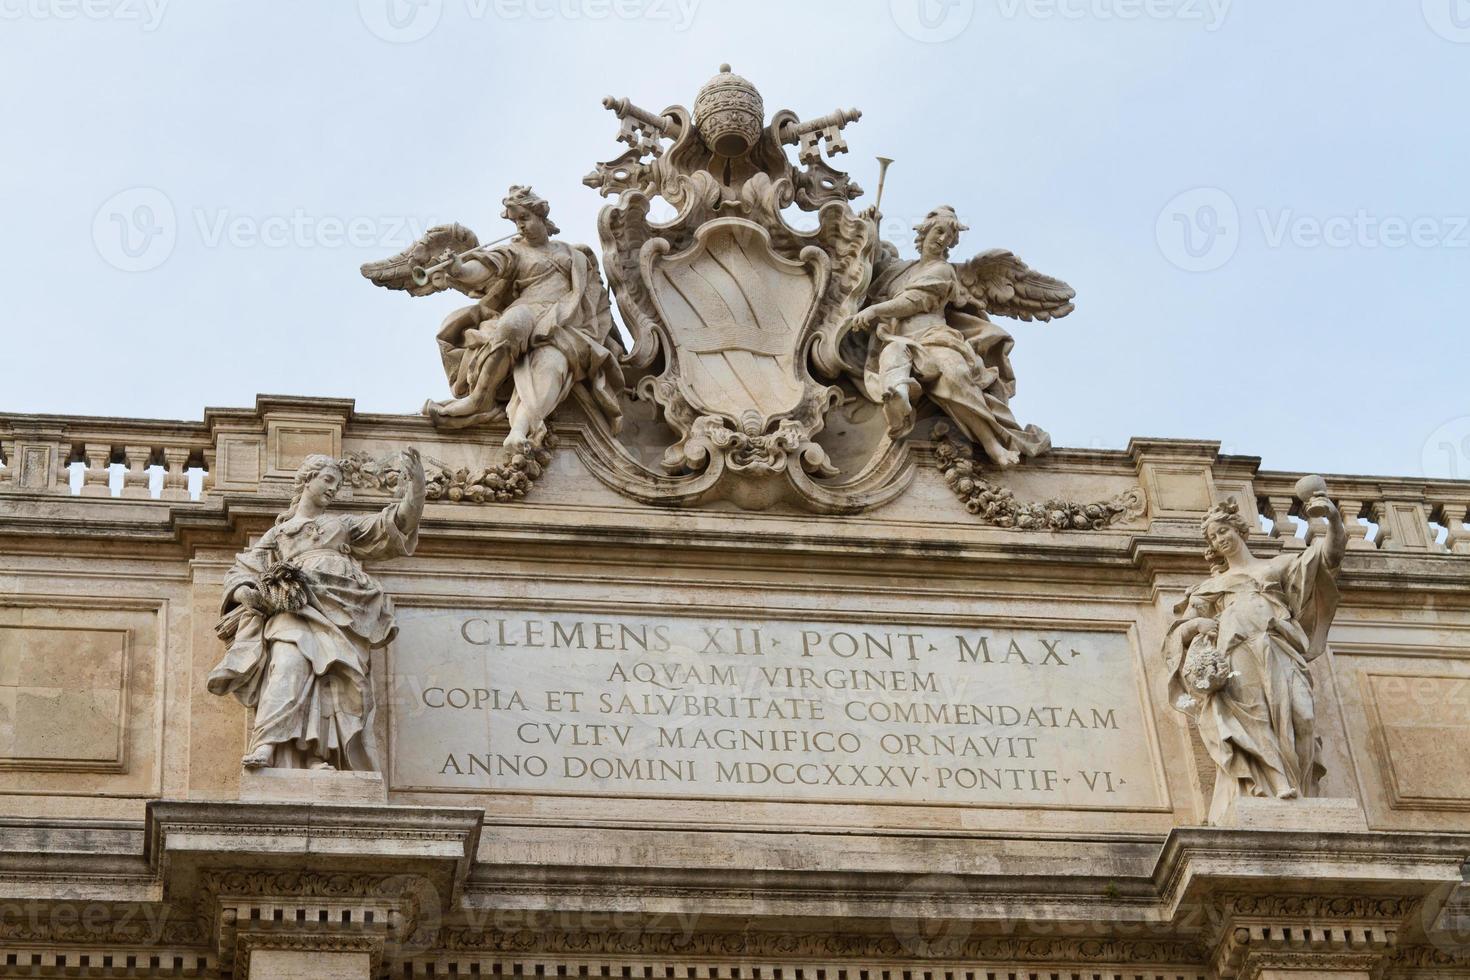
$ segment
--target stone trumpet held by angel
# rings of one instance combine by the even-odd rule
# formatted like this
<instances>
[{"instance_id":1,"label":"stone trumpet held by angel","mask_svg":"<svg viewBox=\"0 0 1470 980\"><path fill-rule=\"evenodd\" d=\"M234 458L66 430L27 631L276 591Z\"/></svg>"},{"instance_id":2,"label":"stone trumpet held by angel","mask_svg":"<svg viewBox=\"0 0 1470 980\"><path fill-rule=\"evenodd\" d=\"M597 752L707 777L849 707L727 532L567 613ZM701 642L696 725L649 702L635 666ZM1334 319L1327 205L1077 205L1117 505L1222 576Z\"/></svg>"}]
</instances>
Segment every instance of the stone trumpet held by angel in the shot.
<instances>
[{"instance_id":1,"label":"stone trumpet held by angel","mask_svg":"<svg viewBox=\"0 0 1470 980\"><path fill-rule=\"evenodd\" d=\"M417 286L428 286L435 275L451 270L457 264L473 256L485 248L516 237L516 232L460 252L456 254L446 251L440 261L428 266L416 265L411 268L411 277Z\"/></svg>"}]
</instances>

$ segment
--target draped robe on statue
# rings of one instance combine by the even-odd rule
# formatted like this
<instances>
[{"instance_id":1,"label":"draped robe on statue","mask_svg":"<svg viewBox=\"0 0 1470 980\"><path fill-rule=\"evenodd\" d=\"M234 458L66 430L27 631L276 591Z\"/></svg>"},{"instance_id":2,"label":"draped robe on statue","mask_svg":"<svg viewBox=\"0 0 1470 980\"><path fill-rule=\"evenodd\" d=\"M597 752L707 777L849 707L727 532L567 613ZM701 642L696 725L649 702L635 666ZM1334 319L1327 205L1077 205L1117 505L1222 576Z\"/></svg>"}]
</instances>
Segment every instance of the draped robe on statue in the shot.
<instances>
[{"instance_id":1,"label":"draped robe on statue","mask_svg":"<svg viewBox=\"0 0 1470 980\"><path fill-rule=\"evenodd\" d=\"M1050 435L1033 425L1020 425L1007 404L1015 389L1015 375L1008 356L1014 342L1007 331L986 318L965 292L950 262L913 260L889 263L877 276L870 294L874 303L900 299L912 311L909 315L882 318L869 339L863 371L864 390L871 400L881 403L885 391L899 384L908 387L910 401L917 406L921 392L941 408L967 437L976 441L982 431L989 431L1002 446L1029 458L1050 449Z\"/></svg>"},{"instance_id":2,"label":"draped robe on statue","mask_svg":"<svg viewBox=\"0 0 1470 980\"><path fill-rule=\"evenodd\" d=\"M249 749L268 743L276 745L276 768L304 768L314 756L342 770L375 771L377 762L371 725L374 703L369 675L369 650L387 645L396 633L392 603L379 584L364 572L360 561L412 554L417 544L417 531L405 535L397 523L398 503L372 516L323 515L310 519L292 518L268 531L253 550L240 554L226 577L219 634L230 644L225 656L208 677L207 689L215 695L231 694L256 711ZM307 604L299 610L267 616L236 601L234 592L243 585L259 589L268 570L282 561L295 565L306 582Z\"/></svg>"},{"instance_id":3,"label":"draped robe on statue","mask_svg":"<svg viewBox=\"0 0 1470 980\"><path fill-rule=\"evenodd\" d=\"M618 399L624 384L609 303L592 257L581 248L554 241L540 249L518 241L476 254L478 259L495 270L496 276L478 303L449 315L438 335L442 361L454 396L463 397L496 383L493 377L506 360L514 360L511 389L488 392L497 399L510 402L504 412L513 416L522 401L545 415L558 406L576 383L583 383L615 433L623 413ZM442 425L463 426L496 419L502 411L496 408L476 415L440 418Z\"/></svg>"},{"instance_id":4,"label":"draped robe on statue","mask_svg":"<svg viewBox=\"0 0 1470 980\"><path fill-rule=\"evenodd\" d=\"M1324 770L1319 761L1309 663L1325 651L1327 631L1338 601L1338 592L1325 556L1325 542L1319 539L1303 552L1279 556L1247 570L1226 570L1192 589L1174 609L1176 618L1166 639L1170 704L1196 717L1199 735L1217 767L1210 817L1217 824L1235 798L1242 796L1284 798L1314 796ZM1192 688L1182 676L1189 647L1184 642L1183 624L1196 617L1211 619L1219 624L1215 646L1232 671L1222 688L1209 694Z\"/></svg>"}]
</instances>

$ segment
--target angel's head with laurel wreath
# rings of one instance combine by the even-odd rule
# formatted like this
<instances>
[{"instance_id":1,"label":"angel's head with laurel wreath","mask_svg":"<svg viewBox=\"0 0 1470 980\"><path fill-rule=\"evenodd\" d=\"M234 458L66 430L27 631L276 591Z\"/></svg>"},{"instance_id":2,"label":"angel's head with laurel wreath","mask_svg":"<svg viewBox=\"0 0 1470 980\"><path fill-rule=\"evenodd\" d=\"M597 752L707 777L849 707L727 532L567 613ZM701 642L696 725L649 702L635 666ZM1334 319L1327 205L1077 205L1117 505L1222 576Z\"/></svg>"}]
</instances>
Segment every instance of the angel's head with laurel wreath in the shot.
<instances>
[{"instance_id":1,"label":"angel's head with laurel wreath","mask_svg":"<svg viewBox=\"0 0 1470 980\"><path fill-rule=\"evenodd\" d=\"M1205 557L1209 560L1213 573L1218 574L1229 569L1233 558L1237 561L1249 559L1250 554L1245 542L1252 530L1250 524L1240 513L1239 503L1233 498L1228 498L1213 506L1202 520L1201 525L1206 543Z\"/></svg>"},{"instance_id":2,"label":"angel's head with laurel wreath","mask_svg":"<svg viewBox=\"0 0 1470 980\"><path fill-rule=\"evenodd\" d=\"M549 218L550 204L526 185L512 185L502 202L504 209L501 216L515 223L521 236L533 245L540 245L561 231Z\"/></svg>"},{"instance_id":3,"label":"angel's head with laurel wreath","mask_svg":"<svg viewBox=\"0 0 1470 980\"><path fill-rule=\"evenodd\" d=\"M920 223L914 227L916 233L915 245L921 256L928 258L947 258L951 249L958 243L960 233L969 229L959 221L953 206L942 205L930 211Z\"/></svg>"}]
</instances>

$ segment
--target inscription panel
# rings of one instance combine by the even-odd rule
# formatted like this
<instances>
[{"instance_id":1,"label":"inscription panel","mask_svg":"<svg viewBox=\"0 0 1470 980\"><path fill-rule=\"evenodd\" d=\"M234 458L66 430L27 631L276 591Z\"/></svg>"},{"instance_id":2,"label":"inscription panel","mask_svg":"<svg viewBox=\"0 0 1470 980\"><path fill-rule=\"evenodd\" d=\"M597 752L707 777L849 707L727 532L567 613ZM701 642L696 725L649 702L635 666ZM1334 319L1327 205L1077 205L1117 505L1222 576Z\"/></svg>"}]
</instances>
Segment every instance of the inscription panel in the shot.
<instances>
[{"instance_id":1,"label":"inscription panel","mask_svg":"<svg viewBox=\"0 0 1470 980\"><path fill-rule=\"evenodd\" d=\"M505 610L448 610L399 607L400 632L389 650L391 785L394 790L523 793L860 803L1163 810L1167 804L1137 656L1127 625L873 623Z\"/></svg>"}]
</instances>

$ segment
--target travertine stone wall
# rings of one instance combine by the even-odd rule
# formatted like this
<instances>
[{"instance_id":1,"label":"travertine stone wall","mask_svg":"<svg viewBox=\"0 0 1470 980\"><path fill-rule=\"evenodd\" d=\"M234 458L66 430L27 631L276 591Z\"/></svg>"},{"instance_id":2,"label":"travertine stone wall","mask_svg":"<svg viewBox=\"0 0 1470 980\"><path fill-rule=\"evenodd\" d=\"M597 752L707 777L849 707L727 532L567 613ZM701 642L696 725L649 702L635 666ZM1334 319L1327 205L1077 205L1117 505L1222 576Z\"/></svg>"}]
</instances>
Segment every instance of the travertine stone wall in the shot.
<instances>
[{"instance_id":1,"label":"travertine stone wall","mask_svg":"<svg viewBox=\"0 0 1470 980\"><path fill-rule=\"evenodd\" d=\"M615 812L633 821L679 817L695 822L803 826L1163 832L1200 821L1213 773L1182 716L1165 705L1160 646L1171 605L1203 571L1197 520L1214 500L1227 496L1276 519L1252 544L1259 555L1302 547L1313 532L1288 515L1292 474L1261 474L1249 458L1219 457L1213 444L1138 439L1126 452L1056 452L1005 477L1018 500L1102 500L1141 490L1147 511L1100 530L1032 531L984 526L932 467L921 466L901 499L867 514L836 517L722 506L672 512L627 501L584 466L574 418L548 471L522 503L431 502L420 553L379 570L402 608L401 637L374 662L390 799L570 818ZM213 632L224 570L281 507L296 465L309 452L376 454L411 443L445 466L481 466L496 454L495 440L447 439L416 418L359 416L344 401L263 398L255 410L210 411L201 425L74 419L3 418L6 473L0 529L0 698L11 721L0 741L0 812L138 818L148 798L235 799L246 711L204 692L202 680L221 652ZM1468 486L1332 477L1335 494L1378 527L1355 521L1331 653L1313 665L1330 796L1358 799L1374 829L1458 828L1470 801L1462 760L1470 568L1458 552ZM53 460L98 469L86 446L113 463L117 496L75 495ZM154 459L148 497L124 492L128 459ZM1007 742L963 742L976 726L1013 733ZM911 733L917 711L939 726L922 744ZM383 493L360 489L350 506L380 506ZM193 500L169 493L168 475L192 486ZM211 467L191 476L168 460Z\"/></svg>"},{"instance_id":2,"label":"travertine stone wall","mask_svg":"<svg viewBox=\"0 0 1470 980\"><path fill-rule=\"evenodd\" d=\"M1382 976L1462 975L1464 950L1433 938L1460 933L1470 771L1470 561L1464 524L1470 484L1328 476L1352 530L1329 652L1312 665L1329 796L1361 809L1364 829L1201 830L1214 773L1186 719L1167 704L1161 647L1173 604L1207 572L1198 520L1213 502L1231 495L1261 528L1249 544L1261 556L1304 547L1316 530L1289 516L1295 473L1270 473L1207 442L1138 439L1121 452L1058 451L1003 475L1018 501L1142 499L1142 508L1096 531L990 527L968 510L924 444L909 488L895 502L860 515L818 516L790 509L658 508L629 501L588 462L576 412L567 413L549 469L518 503L429 502L418 553L373 567L401 610L401 635L372 659L388 807L243 803L240 770L249 713L203 687L222 650L214 631L224 575L236 553L272 525L305 453L378 454L413 444L435 465L478 468L498 458L499 437L450 439L417 418L360 415L345 401L263 398L254 409L211 411L200 424L0 416L0 977L72 975L81 957L141 976L243 976L337 969L277 942L312 925L312 949L403 976L518 974L800 980L992 980L996 977L1218 977L1372 969ZM105 912L86 930L56 917L80 897ZM388 496L358 488L337 506L376 509ZM928 738L913 741L912 711L929 711ZM417 946L409 936L420 920L435 926Z\"/></svg>"}]
</instances>

